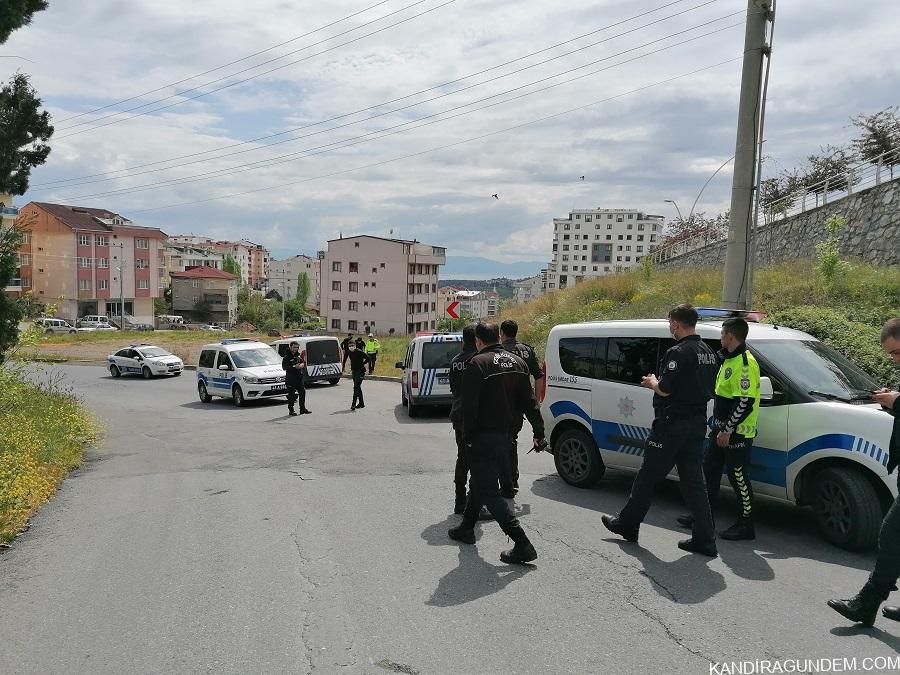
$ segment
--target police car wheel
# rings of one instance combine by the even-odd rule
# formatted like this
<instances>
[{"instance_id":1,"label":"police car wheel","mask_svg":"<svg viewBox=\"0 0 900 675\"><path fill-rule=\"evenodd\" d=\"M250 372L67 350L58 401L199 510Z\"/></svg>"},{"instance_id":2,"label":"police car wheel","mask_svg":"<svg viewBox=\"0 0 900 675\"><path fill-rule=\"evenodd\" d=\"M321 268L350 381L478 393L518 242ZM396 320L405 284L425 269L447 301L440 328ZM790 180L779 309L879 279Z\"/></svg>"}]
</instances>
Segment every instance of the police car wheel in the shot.
<instances>
[{"instance_id":1,"label":"police car wheel","mask_svg":"<svg viewBox=\"0 0 900 675\"><path fill-rule=\"evenodd\" d=\"M571 428L562 432L556 440L553 449L555 465L560 476L568 483L576 487L588 487L600 480L605 472L605 466L595 442L590 435L578 428Z\"/></svg>"},{"instance_id":2,"label":"police car wheel","mask_svg":"<svg viewBox=\"0 0 900 675\"><path fill-rule=\"evenodd\" d=\"M232 390L233 403L237 407L243 407L246 403L243 393L239 385L235 385Z\"/></svg>"},{"instance_id":3,"label":"police car wheel","mask_svg":"<svg viewBox=\"0 0 900 675\"><path fill-rule=\"evenodd\" d=\"M152 377L152 373L149 367L145 366L142 369L142 375L144 379L151 379Z\"/></svg>"},{"instance_id":4,"label":"police car wheel","mask_svg":"<svg viewBox=\"0 0 900 675\"><path fill-rule=\"evenodd\" d=\"M419 417L421 413L422 406L414 404L411 399L408 402L408 415L412 418Z\"/></svg>"},{"instance_id":5,"label":"police car wheel","mask_svg":"<svg viewBox=\"0 0 900 675\"><path fill-rule=\"evenodd\" d=\"M405 392L401 385L401 403L404 407L408 406L409 402L406 396Z\"/></svg>"},{"instance_id":6,"label":"police car wheel","mask_svg":"<svg viewBox=\"0 0 900 675\"><path fill-rule=\"evenodd\" d=\"M204 403L208 403L211 402L213 397L208 393L207 388L204 382L200 381L198 384L198 393L200 401Z\"/></svg>"},{"instance_id":7,"label":"police car wheel","mask_svg":"<svg viewBox=\"0 0 900 675\"><path fill-rule=\"evenodd\" d=\"M333 386L338 384L340 380L340 378L333 378L328 380L328 383Z\"/></svg>"},{"instance_id":8,"label":"police car wheel","mask_svg":"<svg viewBox=\"0 0 900 675\"><path fill-rule=\"evenodd\" d=\"M812 506L817 526L823 537L836 546L848 550L860 550L870 548L876 543L883 514L878 496L872 484L860 470L849 467L829 467L819 471L813 478Z\"/></svg>"},{"instance_id":9,"label":"police car wheel","mask_svg":"<svg viewBox=\"0 0 900 675\"><path fill-rule=\"evenodd\" d=\"M117 378L121 376L121 372L119 368L114 364L110 366L110 373L112 377Z\"/></svg>"}]
</instances>

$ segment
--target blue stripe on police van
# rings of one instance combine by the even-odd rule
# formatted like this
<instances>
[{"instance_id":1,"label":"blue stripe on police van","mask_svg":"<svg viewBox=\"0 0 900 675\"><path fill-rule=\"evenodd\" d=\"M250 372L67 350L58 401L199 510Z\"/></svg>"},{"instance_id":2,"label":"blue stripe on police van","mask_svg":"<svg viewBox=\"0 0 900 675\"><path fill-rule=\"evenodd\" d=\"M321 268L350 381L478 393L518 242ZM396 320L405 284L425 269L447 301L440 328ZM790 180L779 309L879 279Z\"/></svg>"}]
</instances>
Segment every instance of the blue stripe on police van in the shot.
<instances>
[{"instance_id":1,"label":"blue stripe on police van","mask_svg":"<svg viewBox=\"0 0 900 675\"><path fill-rule=\"evenodd\" d=\"M754 445L751 451L751 463L750 478L755 481L782 487L786 486L786 468L811 452L827 449L861 453L873 457L879 464L886 465L889 454L877 445L860 437L847 434L824 434L800 443L787 452ZM650 429L593 419L578 405L571 401L558 401L550 405L550 412L555 418L566 414L573 415L582 419L591 426L594 438L600 449L634 455L643 455L643 450L620 445L613 438L617 436L627 435L627 428L638 429L644 438L649 437Z\"/></svg>"}]
</instances>

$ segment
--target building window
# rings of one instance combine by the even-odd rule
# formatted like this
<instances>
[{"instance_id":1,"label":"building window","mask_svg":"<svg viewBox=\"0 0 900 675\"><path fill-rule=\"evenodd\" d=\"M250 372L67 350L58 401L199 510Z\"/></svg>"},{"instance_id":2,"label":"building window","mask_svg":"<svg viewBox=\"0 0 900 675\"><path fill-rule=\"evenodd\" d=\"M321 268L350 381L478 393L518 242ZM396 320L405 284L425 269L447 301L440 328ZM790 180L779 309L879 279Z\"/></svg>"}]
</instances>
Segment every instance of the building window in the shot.
<instances>
[{"instance_id":1,"label":"building window","mask_svg":"<svg viewBox=\"0 0 900 675\"><path fill-rule=\"evenodd\" d=\"M644 241L644 235L637 235L637 241Z\"/></svg>"},{"instance_id":2,"label":"building window","mask_svg":"<svg viewBox=\"0 0 900 675\"><path fill-rule=\"evenodd\" d=\"M341 291L341 282L339 281L333 281L332 284L332 291Z\"/></svg>"},{"instance_id":3,"label":"building window","mask_svg":"<svg viewBox=\"0 0 900 675\"><path fill-rule=\"evenodd\" d=\"M617 262L621 262L622 260L622 256L617 256L616 259Z\"/></svg>"},{"instance_id":4,"label":"building window","mask_svg":"<svg viewBox=\"0 0 900 675\"><path fill-rule=\"evenodd\" d=\"M359 248L359 242L354 242L354 244L355 248Z\"/></svg>"},{"instance_id":5,"label":"building window","mask_svg":"<svg viewBox=\"0 0 900 675\"><path fill-rule=\"evenodd\" d=\"M358 311L358 301L349 301L348 304L348 311L354 312Z\"/></svg>"},{"instance_id":6,"label":"building window","mask_svg":"<svg viewBox=\"0 0 900 675\"><path fill-rule=\"evenodd\" d=\"M624 220L622 216L617 216L616 218L616 222L624 222Z\"/></svg>"},{"instance_id":7,"label":"building window","mask_svg":"<svg viewBox=\"0 0 900 675\"><path fill-rule=\"evenodd\" d=\"M645 227L645 225L643 224L638 224L638 228L636 228L640 231L643 231Z\"/></svg>"},{"instance_id":8,"label":"building window","mask_svg":"<svg viewBox=\"0 0 900 675\"><path fill-rule=\"evenodd\" d=\"M581 219L581 215L579 214L575 214L575 219L579 220ZM577 224L576 227L577 229Z\"/></svg>"},{"instance_id":9,"label":"building window","mask_svg":"<svg viewBox=\"0 0 900 675\"><path fill-rule=\"evenodd\" d=\"M656 240L656 234L651 234L650 236L650 240L651 242L655 242Z\"/></svg>"},{"instance_id":10,"label":"building window","mask_svg":"<svg viewBox=\"0 0 900 675\"><path fill-rule=\"evenodd\" d=\"M139 258L135 261L137 269L144 269L148 267L148 261L145 259Z\"/></svg>"},{"instance_id":11,"label":"building window","mask_svg":"<svg viewBox=\"0 0 900 675\"><path fill-rule=\"evenodd\" d=\"M347 325L348 331L354 332L358 330L358 324L357 320L348 320L348 327Z\"/></svg>"},{"instance_id":12,"label":"building window","mask_svg":"<svg viewBox=\"0 0 900 675\"><path fill-rule=\"evenodd\" d=\"M364 283L364 288L370 287L369 286L369 282L367 281L365 282Z\"/></svg>"},{"instance_id":13,"label":"building window","mask_svg":"<svg viewBox=\"0 0 900 675\"><path fill-rule=\"evenodd\" d=\"M196 296L192 296L192 302L195 304L199 302L200 301L200 297L195 295Z\"/></svg>"},{"instance_id":14,"label":"building window","mask_svg":"<svg viewBox=\"0 0 900 675\"><path fill-rule=\"evenodd\" d=\"M569 240L570 239L570 235L567 234L563 236L564 241L565 240Z\"/></svg>"},{"instance_id":15,"label":"building window","mask_svg":"<svg viewBox=\"0 0 900 675\"><path fill-rule=\"evenodd\" d=\"M592 216L590 215L585 215L585 219L584 217L585 222L591 222L592 220Z\"/></svg>"},{"instance_id":16,"label":"building window","mask_svg":"<svg viewBox=\"0 0 900 675\"><path fill-rule=\"evenodd\" d=\"M606 235L606 240L609 241L612 239L612 235Z\"/></svg>"},{"instance_id":17,"label":"building window","mask_svg":"<svg viewBox=\"0 0 900 675\"><path fill-rule=\"evenodd\" d=\"M91 258L85 257L78 257L78 264L79 268L91 268Z\"/></svg>"},{"instance_id":18,"label":"building window","mask_svg":"<svg viewBox=\"0 0 900 675\"><path fill-rule=\"evenodd\" d=\"M107 258L99 258L95 261L97 262L97 267L101 269L107 269L109 266L109 259Z\"/></svg>"},{"instance_id":19,"label":"building window","mask_svg":"<svg viewBox=\"0 0 900 675\"><path fill-rule=\"evenodd\" d=\"M358 292L358 282L349 282L349 292Z\"/></svg>"},{"instance_id":20,"label":"building window","mask_svg":"<svg viewBox=\"0 0 900 675\"><path fill-rule=\"evenodd\" d=\"M376 306L376 302L374 301L373 300L370 304L370 306L374 308ZM373 324L374 326L374 321Z\"/></svg>"},{"instance_id":21,"label":"building window","mask_svg":"<svg viewBox=\"0 0 900 675\"><path fill-rule=\"evenodd\" d=\"M99 246L104 246L104 247L109 245L109 240L108 236L102 235L98 235L96 238L96 245Z\"/></svg>"},{"instance_id":22,"label":"building window","mask_svg":"<svg viewBox=\"0 0 900 675\"><path fill-rule=\"evenodd\" d=\"M376 286L376 282L372 281L374 282L371 282L372 289L373 288L377 287Z\"/></svg>"},{"instance_id":23,"label":"building window","mask_svg":"<svg viewBox=\"0 0 900 675\"><path fill-rule=\"evenodd\" d=\"M349 273L358 273L358 262L349 262Z\"/></svg>"},{"instance_id":24,"label":"building window","mask_svg":"<svg viewBox=\"0 0 900 675\"><path fill-rule=\"evenodd\" d=\"M637 247L636 245L636 252L643 252L643 247L642 245L638 245Z\"/></svg>"},{"instance_id":25,"label":"building window","mask_svg":"<svg viewBox=\"0 0 900 675\"><path fill-rule=\"evenodd\" d=\"M147 279L139 279L138 282L137 288L140 289L149 289L149 280Z\"/></svg>"},{"instance_id":26,"label":"building window","mask_svg":"<svg viewBox=\"0 0 900 675\"><path fill-rule=\"evenodd\" d=\"M631 246L629 245L628 244L625 248L626 251L631 251Z\"/></svg>"},{"instance_id":27,"label":"building window","mask_svg":"<svg viewBox=\"0 0 900 675\"><path fill-rule=\"evenodd\" d=\"M332 319L331 325L331 329L339 331L341 330L341 323L340 319Z\"/></svg>"},{"instance_id":28,"label":"building window","mask_svg":"<svg viewBox=\"0 0 900 675\"><path fill-rule=\"evenodd\" d=\"M195 288L199 288L200 286L200 282L198 279L194 279L193 281L192 279L192 287Z\"/></svg>"},{"instance_id":29,"label":"building window","mask_svg":"<svg viewBox=\"0 0 900 675\"><path fill-rule=\"evenodd\" d=\"M570 245L566 244L564 245L563 246L563 251L567 251L569 250L569 246Z\"/></svg>"},{"instance_id":30,"label":"building window","mask_svg":"<svg viewBox=\"0 0 900 675\"><path fill-rule=\"evenodd\" d=\"M331 310L341 310L341 301L339 300L332 300Z\"/></svg>"},{"instance_id":31,"label":"building window","mask_svg":"<svg viewBox=\"0 0 900 675\"><path fill-rule=\"evenodd\" d=\"M87 279L80 279L79 282L79 291L86 291L91 290L91 280Z\"/></svg>"},{"instance_id":32,"label":"building window","mask_svg":"<svg viewBox=\"0 0 900 675\"><path fill-rule=\"evenodd\" d=\"M386 266L387 265L383 262L381 263L380 264L380 268L384 269Z\"/></svg>"},{"instance_id":33,"label":"building window","mask_svg":"<svg viewBox=\"0 0 900 675\"><path fill-rule=\"evenodd\" d=\"M90 235L84 235L84 234L79 236L79 244L82 246L90 246L91 244L91 239Z\"/></svg>"},{"instance_id":34,"label":"building window","mask_svg":"<svg viewBox=\"0 0 900 675\"><path fill-rule=\"evenodd\" d=\"M341 272L341 262L339 261L333 261L332 266L332 271L335 272Z\"/></svg>"},{"instance_id":35,"label":"building window","mask_svg":"<svg viewBox=\"0 0 900 675\"><path fill-rule=\"evenodd\" d=\"M630 262L631 261L631 257L630 256L626 256L625 259L626 262Z\"/></svg>"},{"instance_id":36,"label":"building window","mask_svg":"<svg viewBox=\"0 0 900 675\"><path fill-rule=\"evenodd\" d=\"M149 249L149 243L148 239L135 239L135 247L138 249Z\"/></svg>"},{"instance_id":37,"label":"building window","mask_svg":"<svg viewBox=\"0 0 900 675\"><path fill-rule=\"evenodd\" d=\"M597 266L593 266L592 269L593 272L597 272L598 271L598 267Z\"/></svg>"},{"instance_id":38,"label":"building window","mask_svg":"<svg viewBox=\"0 0 900 675\"><path fill-rule=\"evenodd\" d=\"M612 226L611 222L610 224L607 224L607 230L611 230L613 226Z\"/></svg>"},{"instance_id":39,"label":"building window","mask_svg":"<svg viewBox=\"0 0 900 675\"><path fill-rule=\"evenodd\" d=\"M28 266L31 264L30 259L30 254L22 254L16 253L16 266Z\"/></svg>"}]
</instances>

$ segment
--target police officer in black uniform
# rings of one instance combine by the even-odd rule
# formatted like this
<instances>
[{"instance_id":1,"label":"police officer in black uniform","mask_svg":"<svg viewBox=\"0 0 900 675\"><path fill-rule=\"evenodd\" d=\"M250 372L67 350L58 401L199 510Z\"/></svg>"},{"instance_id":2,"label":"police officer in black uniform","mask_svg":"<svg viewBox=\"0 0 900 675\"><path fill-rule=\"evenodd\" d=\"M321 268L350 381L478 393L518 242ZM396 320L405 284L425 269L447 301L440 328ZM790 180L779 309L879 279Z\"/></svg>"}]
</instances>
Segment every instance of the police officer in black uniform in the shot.
<instances>
[{"instance_id":1,"label":"police officer in black uniform","mask_svg":"<svg viewBox=\"0 0 900 675\"><path fill-rule=\"evenodd\" d=\"M659 365L660 376L648 375L643 378L642 385L654 391L653 403L656 417L647 444L642 465L635 479L629 499L617 517L602 516L602 522L610 531L636 543L640 525L650 507L654 488L677 466L680 486L684 500L693 517L692 538L678 542L679 548L713 557L718 555L703 470L703 443L707 425L706 411L708 401L713 397L718 365L716 354L696 335L697 311L690 305L682 304L669 311L669 326L676 343L666 353Z\"/></svg>"},{"instance_id":2,"label":"police officer in black uniform","mask_svg":"<svg viewBox=\"0 0 900 675\"><path fill-rule=\"evenodd\" d=\"M355 411L356 409L365 407L362 390L362 382L366 376L366 369L369 362L369 356L365 354L363 346L360 339L348 343L348 357L351 367L351 373L353 384L353 396L350 410Z\"/></svg>"},{"instance_id":3,"label":"police officer in black uniform","mask_svg":"<svg viewBox=\"0 0 900 675\"><path fill-rule=\"evenodd\" d=\"M458 451L456 461L454 478L455 488L455 504L454 513L462 514L465 510L469 468L463 436L462 419L462 384L464 371L468 363L477 353L475 342L475 325L467 325L462 332L462 351L451 359L449 379L452 398L450 414L450 420L453 426Z\"/></svg>"},{"instance_id":4,"label":"police officer in black uniform","mask_svg":"<svg viewBox=\"0 0 900 675\"><path fill-rule=\"evenodd\" d=\"M346 369L346 365L349 357L349 345L354 342L353 333L348 333L347 337L341 341L340 345L342 352L343 356L342 363L342 372Z\"/></svg>"},{"instance_id":5,"label":"police officer in black uniform","mask_svg":"<svg viewBox=\"0 0 900 675\"><path fill-rule=\"evenodd\" d=\"M311 414L305 405L306 392L303 371L306 365L304 355L300 351L298 342L292 341L289 346L289 351L283 359L282 366L286 374L286 384L289 415L294 417L298 414L295 410L295 403L299 397L299 414Z\"/></svg>"},{"instance_id":6,"label":"police officer in black uniform","mask_svg":"<svg viewBox=\"0 0 900 675\"><path fill-rule=\"evenodd\" d=\"M520 358L504 349L499 343L499 330L495 324L477 323L475 330L478 353L472 357L464 371L462 393L462 427L471 476L471 489L461 524L449 530L447 535L456 540L471 544L475 543L474 525L482 505L486 505L502 529L515 543L513 548L500 554L501 561L508 563L525 563L535 560L538 555L498 488L500 460L508 451L509 433L526 410L537 411L534 443L536 448L545 436L536 400L528 376L527 366Z\"/></svg>"},{"instance_id":7,"label":"police officer in black uniform","mask_svg":"<svg viewBox=\"0 0 900 675\"><path fill-rule=\"evenodd\" d=\"M544 376L534 349L530 345L517 341L518 325L514 320L506 319L500 325L500 338L503 348L520 357L525 363L531 376L536 381ZM500 476L501 493L504 497L513 498L518 491L518 453L517 436L522 427L521 418L518 427L511 435L507 466Z\"/></svg>"}]
</instances>

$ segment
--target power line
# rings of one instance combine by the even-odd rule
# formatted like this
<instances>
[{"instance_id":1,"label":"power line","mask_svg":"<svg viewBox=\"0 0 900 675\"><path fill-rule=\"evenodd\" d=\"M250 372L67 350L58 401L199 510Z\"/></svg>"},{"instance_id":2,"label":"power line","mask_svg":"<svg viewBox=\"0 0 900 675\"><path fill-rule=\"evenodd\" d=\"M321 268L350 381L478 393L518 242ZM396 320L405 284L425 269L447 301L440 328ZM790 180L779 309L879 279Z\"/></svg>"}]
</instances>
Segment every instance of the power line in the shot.
<instances>
[{"instance_id":1,"label":"power line","mask_svg":"<svg viewBox=\"0 0 900 675\"><path fill-rule=\"evenodd\" d=\"M315 53L259 73L186 98L167 105L140 112L130 116L58 136L57 139L63 139L109 126L174 107L244 83L311 59L315 57L390 29L456 2L456 0L445 0L441 4L361 36L327 48ZM88 122L76 124L61 131L64 131L112 117L160 102L181 96L186 93L249 71L303 50L378 21L386 17L380 17L361 26L276 58L184 91L153 102L115 113ZM416 0L418 1L390 14L396 14L428 0Z\"/></svg>"},{"instance_id":2,"label":"power line","mask_svg":"<svg viewBox=\"0 0 900 675\"><path fill-rule=\"evenodd\" d=\"M408 99L418 95L446 87L462 81L503 67L621 25L685 1L675 0L656 8L563 41L485 69L443 83L370 106L345 113L313 123L304 125L230 144L215 149L192 153L106 172L50 181L33 185L32 189L65 183L88 184L84 179L95 178L103 176L113 176L110 180L117 178L113 174L129 172L134 170L201 156L281 136L331 122ZM719 0L709 0L704 3L653 22L646 24L639 28L645 28L649 26L711 4ZM160 171L196 163L189 162L159 169ZM246 152L263 149L280 143L274 143L263 146L257 146ZM218 159L240 153L230 153L211 159ZM131 176L153 172L142 172Z\"/></svg>"},{"instance_id":3,"label":"power line","mask_svg":"<svg viewBox=\"0 0 900 675\"><path fill-rule=\"evenodd\" d=\"M612 96L515 125L476 136L377 162L341 170L308 178L221 196L137 210L131 213L145 213L215 201L273 190L346 174L360 170L373 168L451 148L529 126L585 109L629 95L671 82L730 63L741 60L742 57L737 57L675 76Z\"/></svg>"},{"instance_id":4,"label":"power line","mask_svg":"<svg viewBox=\"0 0 900 675\"><path fill-rule=\"evenodd\" d=\"M595 70L501 101L422 124L418 123L512 93L625 54L719 21L745 12L737 12L597 60L511 89L396 125L350 138L267 159L184 177L102 192L72 196L63 198L73 200L141 192L171 185L181 185L273 166L291 161L299 157L306 157L324 154L332 149L340 149L453 119L540 93L596 74L715 34L743 24L732 24L716 30Z\"/></svg>"},{"instance_id":5,"label":"power line","mask_svg":"<svg viewBox=\"0 0 900 675\"><path fill-rule=\"evenodd\" d=\"M202 72L142 93L102 106L67 117L56 122L61 123L123 104L186 82L250 59L301 39L350 19L378 6L385 4L391 0L382 0L365 8L300 35L267 48Z\"/></svg>"}]
</instances>

